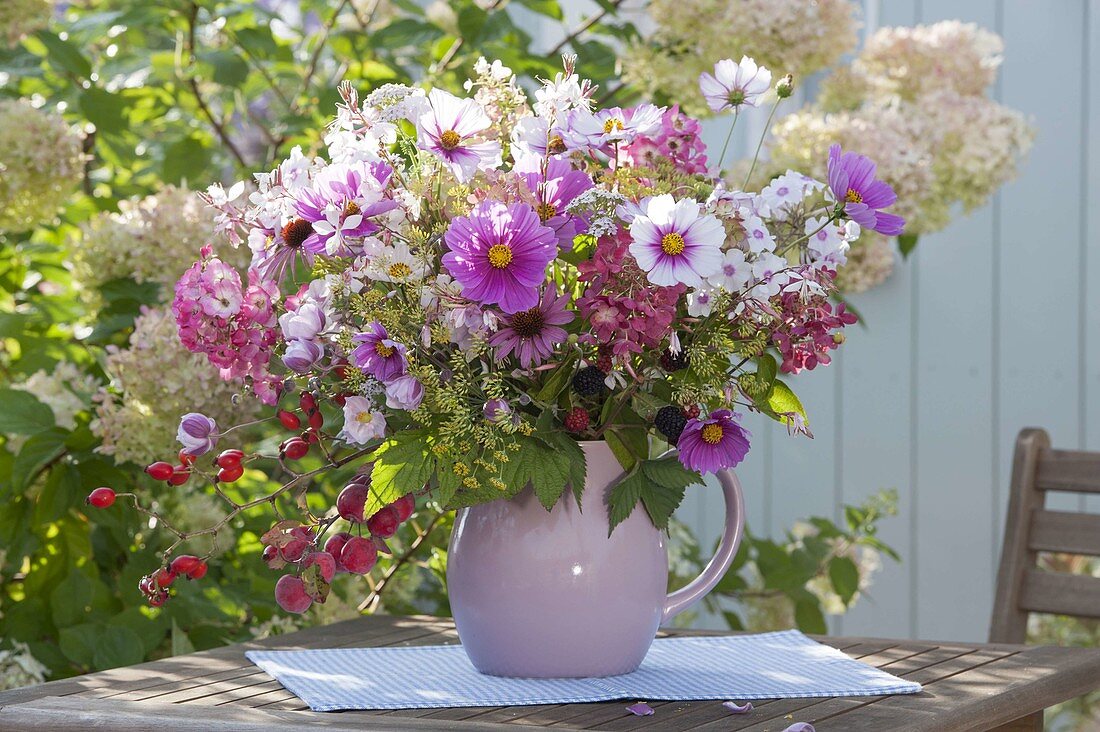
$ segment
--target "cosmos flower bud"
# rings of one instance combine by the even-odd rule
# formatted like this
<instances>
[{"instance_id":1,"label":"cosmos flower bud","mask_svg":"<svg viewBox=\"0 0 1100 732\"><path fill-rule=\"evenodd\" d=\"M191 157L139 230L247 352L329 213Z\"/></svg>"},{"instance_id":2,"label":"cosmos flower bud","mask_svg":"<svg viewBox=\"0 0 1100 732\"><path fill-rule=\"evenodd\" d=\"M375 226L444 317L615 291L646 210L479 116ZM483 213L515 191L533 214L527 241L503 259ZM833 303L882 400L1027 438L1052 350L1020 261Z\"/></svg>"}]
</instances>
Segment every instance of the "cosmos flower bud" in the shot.
<instances>
[{"instance_id":1,"label":"cosmos flower bud","mask_svg":"<svg viewBox=\"0 0 1100 732\"><path fill-rule=\"evenodd\" d=\"M793 93L793 75L788 73L777 82L775 89L777 95L779 99L785 99L790 97Z\"/></svg>"}]
</instances>

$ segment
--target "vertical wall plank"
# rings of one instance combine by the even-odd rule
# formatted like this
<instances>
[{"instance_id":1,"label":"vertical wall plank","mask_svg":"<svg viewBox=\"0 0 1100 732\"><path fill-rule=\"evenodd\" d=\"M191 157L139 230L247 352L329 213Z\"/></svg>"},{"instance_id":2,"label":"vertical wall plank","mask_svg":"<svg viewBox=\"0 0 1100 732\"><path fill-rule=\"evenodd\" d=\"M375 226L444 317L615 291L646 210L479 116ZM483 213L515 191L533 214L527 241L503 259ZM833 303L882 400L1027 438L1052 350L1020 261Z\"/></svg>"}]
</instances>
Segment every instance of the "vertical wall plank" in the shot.
<instances>
[{"instance_id":1,"label":"vertical wall plank","mask_svg":"<svg viewBox=\"0 0 1100 732\"><path fill-rule=\"evenodd\" d=\"M1003 86L1003 102L1032 114L1040 132L1019 180L1005 188L999 213L1001 281L999 351L1001 378L999 393L1001 461L1000 476L1006 476L1012 441L1020 428L1033 425L1048 428L1055 445L1079 445L1083 394L1079 394L1081 281L1080 277L1082 205L1080 194L1083 143L1081 136L1085 0L1038 4L1021 0L1005 0L1003 17L1006 46ZM1039 275L1031 263L1038 254L1047 261L1060 263ZM1076 498L1054 504L1070 510L1079 507ZM1059 69L1057 82L1043 79L1048 69Z\"/></svg>"},{"instance_id":2,"label":"vertical wall plank","mask_svg":"<svg viewBox=\"0 0 1100 732\"><path fill-rule=\"evenodd\" d=\"M914 325L919 346L914 354L917 393L915 422L916 518L922 532L915 556L917 613L917 636L934 638L977 640L987 635L989 613L987 598L992 596L993 537L992 522L983 519L992 504L993 488L991 440L981 438L993 429L989 398L993 382L989 367L993 353L993 275L990 268L995 244L992 208L988 207L956 220L947 231L923 238L917 252L920 274ZM997 20L996 0L973 0L962 4L948 0L922 0L922 23L955 18L993 29ZM945 597L981 597L982 602L946 603Z\"/></svg>"},{"instance_id":3,"label":"vertical wall plank","mask_svg":"<svg viewBox=\"0 0 1100 732\"><path fill-rule=\"evenodd\" d=\"M1100 3L1090 2L1085 6L1086 21L1084 25L1085 38L1082 93L1084 112L1082 123L1083 157L1087 165L1080 192L1084 216L1082 231L1082 271L1085 275L1083 297L1084 307L1084 327L1081 335L1085 358L1085 366L1081 383L1081 400L1086 405L1083 445L1085 449L1100 450L1100 351L1100 209L1100 88ZM1085 507L1091 512L1100 512L1100 497L1090 497Z\"/></svg>"},{"instance_id":4,"label":"vertical wall plank","mask_svg":"<svg viewBox=\"0 0 1100 732\"><path fill-rule=\"evenodd\" d=\"M840 627L844 633L904 637L912 634L913 614L911 604L913 521L915 516L913 488L910 484L911 440L910 388L911 378L911 317L915 262L897 263L894 275L879 288L851 298L865 320L861 325L849 328L840 363L842 403L841 502L855 504L881 489L894 488L899 492L899 515L881 522L881 538L903 555L901 564L885 559L883 568L875 576L869 593L842 620ZM911 25L918 21L917 0L868 0L868 34L876 29L869 24L875 20L879 26Z\"/></svg>"}]
</instances>

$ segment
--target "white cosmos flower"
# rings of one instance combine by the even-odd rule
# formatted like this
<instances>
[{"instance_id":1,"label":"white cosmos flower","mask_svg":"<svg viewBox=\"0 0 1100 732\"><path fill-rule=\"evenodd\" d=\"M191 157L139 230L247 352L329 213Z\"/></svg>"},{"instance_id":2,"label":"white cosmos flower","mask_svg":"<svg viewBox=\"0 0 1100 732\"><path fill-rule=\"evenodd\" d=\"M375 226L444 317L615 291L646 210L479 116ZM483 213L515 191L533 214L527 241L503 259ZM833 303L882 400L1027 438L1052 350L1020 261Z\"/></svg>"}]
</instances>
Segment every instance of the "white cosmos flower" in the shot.
<instances>
[{"instance_id":1,"label":"white cosmos flower","mask_svg":"<svg viewBox=\"0 0 1100 732\"><path fill-rule=\"evenodd\" d=\"M767 68L757 65L753 59L744 55L739 63L734 63L732 59L722 59L715 64L713 75L703 72L699 78L700 88L710 109L715 112L739 108L742 104L754 107L759 106L763 96L771 87L771 73Z\"/></svg>"}]
</instances>

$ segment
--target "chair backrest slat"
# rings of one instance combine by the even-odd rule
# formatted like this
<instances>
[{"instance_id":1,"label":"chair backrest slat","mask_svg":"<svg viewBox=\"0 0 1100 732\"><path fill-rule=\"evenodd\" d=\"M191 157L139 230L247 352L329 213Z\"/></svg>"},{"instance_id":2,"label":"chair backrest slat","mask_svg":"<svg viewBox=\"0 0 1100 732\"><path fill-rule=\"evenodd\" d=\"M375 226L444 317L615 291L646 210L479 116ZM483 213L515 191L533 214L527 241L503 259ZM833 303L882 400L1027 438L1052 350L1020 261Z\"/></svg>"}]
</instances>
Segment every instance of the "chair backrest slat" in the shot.
<instances>
[{"instance_id":1,"label":"chair backrest slat","mask_svg":"<svg viewBox=\"0 0 1100 732\"><path fill-rule=\"evenodd\" d=\"M1100 618L1100 578L1090 576L1048 572L1037 569L1032 569L1027 571L1024 577L1020 599L1022 609L1032 612L1060 614L1091 618Z\"/></svg>"},{"instance_id":2,"label":"chair backrest slat","mask_svg":"<svg viewBox=\"0 0 1100 732\"><path fill-rule=\"evenodd\" d=\"M1040 460L1035 478L1035 489L1051 491L1065 491L1081 493L1100 493L1100 454L1089 452L1061 450L1046 450Z\"/></svg>"},{"instance_id":3,"label":"chair backrest slat","mask_svg":"<svg viewBox=\"0 0 1100 732\"><path fill-rule=\"evenodd\" d=\"M1047 491L1100 494L1100 453L1052 449L1049 436L1043 429L1030 428L1021 431L1017 439L1013 462L1009 501L989 639L996 643L1022 643L1026 641L1028 613L1033 612L1100 618L1100 578L1041 570L1037 567L1039 551L1100 557L1100 515L1081 514L1044 510Z\"/></svg>"},{"instance_id":4,"label":"chair backrest slat","mask_svg":"<svg viewBox=\"0 0 1100 732\"><path fill-rule=\"evenodd\" d=\"M1088 514L1040 510L1033 513L1030 528L1029 545L1032 550L1040 552L1054 552L1092 556L1100 556L1100 517Z\"/></svg>"}]
</instances>

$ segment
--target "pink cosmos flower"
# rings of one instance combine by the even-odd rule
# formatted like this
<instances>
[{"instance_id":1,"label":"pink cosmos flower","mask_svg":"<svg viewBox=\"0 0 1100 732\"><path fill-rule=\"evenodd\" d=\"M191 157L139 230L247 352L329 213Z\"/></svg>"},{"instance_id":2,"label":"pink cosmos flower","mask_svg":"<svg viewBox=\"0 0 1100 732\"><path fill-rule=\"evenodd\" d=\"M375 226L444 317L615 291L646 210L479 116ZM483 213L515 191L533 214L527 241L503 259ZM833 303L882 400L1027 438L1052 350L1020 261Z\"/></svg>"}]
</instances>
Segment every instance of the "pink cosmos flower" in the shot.
<instances>
[{"instance_id":1,"label":"pink cosmos flower","mask_svg":"<svg viewBox=\"0 0 1100 732\"><path fill-rule=\"evenodd\" d=\"M362 370L380 381L385 382L405 373L406 365L405 353L407 349L404 345L390 339L385 328L381 323L373 321L368 332L355 335L352 339L354 343L358 344L351 354L353 364Z\"/></svg>"},{"instance_id":2,"label":"pink cosmos flower","mask_svg":"<svg viewBox=\"0 0 1100 732\"><path fill-rule=\"evenodd\" d=\"M496 348L496 359L501 362L511 354L516 356L522 368L539 365L553 353L554 347L565 341L568 333L560 326L573 321L573 315L565 308L570 299L569 295L558 296L548 287L540 304L527 310L518 312L504 318L505 325L490 338L489 343Z\"/></svg>"},{"instance_id":3,"label":"pink cosmos flower","mask_svg":"<svg viewBox=\"0 0 1100 732\"><path fill-rule=\"evenodd\" d=\"M298 216L312 224L313 233L302 242L303 249L310 254L325 253L331 255L350 253L350 240L361 239L377 231L379 227L369 218L394 209L399 204L382 196L393 170L384 162L356 162L330 165L317 174L310 188L301 190L295 208Z\"/></svg>"},{"instance_id":4,"label":"pink cosmos flower","mask_svg":"<svg viewBox=\"0 0 1100 732\"><path fill-rule=\"evenodd\" d=\"M707 103L712 111L717 112L746 105L754 107L759 105L764 94L769 90L771 83L771 73L767 68L757 65L753 59L744 55L739 63L734 63L732 59L724 59L717 62L714 68L714 75L704 72L699 77L700 88Z\"/></svg>"},{"instance_id":5,"label":"pink cosmos flower","mask_svg":"<svg viewBox=\"0 0 1100 732\"><path fill-rule=\"evenodd\" d=\"M493 201L481 202L467 217L455 217L444 236L449 251L441 258L445 268L463 288L462 296L483 304L498 304L505 313L515 313L538 305L538 288L542 284L547 266L557 254L557 239L553 230L541 224L538 214L530 206L523 204L506 205Z\"/></svg>"},{"instance_id":6,"label":"pink cosmos flower","mask_svg":"<svg viewBox=\"0 0 1100 732\"><path fill-rule=\"evenodd\" d=\"M829 148L828 169L828 180L830 188L848 218L862 226L888 236L897 236L903 232L905 222L902 217L880 211L896 202L897 196L890 185L876 178L877 165L868 158L853 152L842 153L840 144L834 144Z\"/></svg>"},{"instance_id":7,"label":"pink cosmos flower","mask_svg":"<svg viewBox=\"0 0 1100 732\"><path fill-rule=\"evenodd\" d=\"M687 468L704 473L713 473L720 469L733 467L740 463L748 453L750 433L736 421L741 416L726 409L714 410L708 417L700 417L689 420L677 443L680 462Z\"/></svg>"},{"instance_id":8,"label":"pink cosmos flower","mask_svg":"<svg viewBox=\"0 0 1100 732\"><path fill-rule=\"evenodd\" d=\"M419 147L441 158L460 183L468 181L480 170L498 168L501 163L501 147L497 141L479 141L481 134L492 128L491 120L474 100L459 98L440 89L433 89L428 96L429 109L422 114L417 122Z\"/></svg>"},{"instance_id":9,"label":"pink cosmos flower","mask_svg":"<svg viewBox=\"0 0 1100 732\"><path fill-rule=\"evenodd\" d=\"M537 200L536 210L543 225L554 230L560 247L567 250L572 248L574 236L587 230L587 224L582 218L565 212L566 208L577 196L593 187L594 183L587 174L575 168L567 158L552 158L545 160L532 156L522 156L516 163L513 170L520 175Z\"/></svg>"},{"instance_id":10,"label":"pink cosmos flower","mask_svg":"<svg viewBox=\"0 0 1100 732\"><path fill-rule=\"evenodd\" d=\"M721 248L725 238L725 231L721 222L710 214L701 214L699 204L689 199L676 200L668 193L645 199L640 204L641 214L635 217L630 226L632 242L630 252L654 284L665 286L679 284L697 287L702 284L704 278L717 273L723 260Z\"/></svg>"},{"instance_id":11,"label":"pink cosmos flower","mask_svg":"<svg viewBox=\"0 0 1100 732\"><path fill-rule=\"evenodd\" d=\"M687 115L681 113L678 106L674 105L663 113L660 127L653 133L639 137L623 150L623 161L638 166L652 166L661 158L670 161L677 170L690 175L707 173L706 146L701 137L702 130L699 121Z\"/></svg>"},{"instance_id":12,"label":"pink cosmos flower","mask_svg":"<svg viewBox=\"0 0 1100 732\"><path fill-rule=\"evenodd\" d=\"M606 152L610 152L615 144L624 145L631 143L639 136L649 136L655 134L660 128L663 109L650 104L642 104L635 107L603 109L593 113L583 108L571 110L567 116L562 136L569 148L592 148Z\"/></svg>"}]
</instances>

